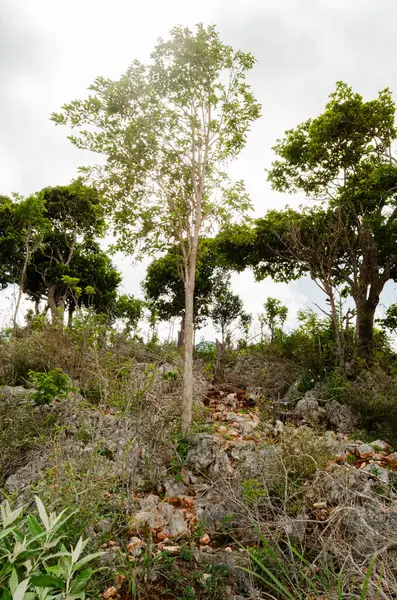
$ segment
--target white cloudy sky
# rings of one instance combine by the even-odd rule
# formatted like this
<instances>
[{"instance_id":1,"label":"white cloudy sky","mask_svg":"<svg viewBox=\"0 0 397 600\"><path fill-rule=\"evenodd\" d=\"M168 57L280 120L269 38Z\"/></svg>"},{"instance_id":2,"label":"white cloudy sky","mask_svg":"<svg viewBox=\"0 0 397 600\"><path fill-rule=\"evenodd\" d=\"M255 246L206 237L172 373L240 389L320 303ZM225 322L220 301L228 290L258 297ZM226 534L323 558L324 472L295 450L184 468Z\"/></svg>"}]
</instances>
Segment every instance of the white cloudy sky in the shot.
<instances>
[{"instance_id":1,"label":"white cloudy sky","mask_svg":"<svg viewBox=\"0 0 397 600\"><path fill-rule=\"evenodd\" d=\"M134 58L147 59L157 37L165 37L172 26L179 24L191 26L198 22L218 24L224 42L255 54L257 62L250 78L255 93L263 106L263 117L253 126L246 149L233 167L233 174L244 179L259 216L272 207L281 207L296 200L271 191L263 171L272 161L271 147L284 130L321 111L337 80L344 80L369 99L386 86L397 94L397 0L201 0L195 3L184 0L149 0L137 2L132 0L33 0L0 0L0 194L15 192L27 194L49 185L67 184L76 174L76 167L87 161L85 155L71 145L63 128L56 128L49 120L49 114L66 102L85 95L87 87L97 75L115 78L124 72ZM233 285L243 298L248 311L258 313L265 298L270 295L280 297L290 308L289 325L293 324L297 309L320 299L314 284L306 279L286 285L266 281L254 283L252 273L233 276ZM125 276L124 287L128 293L140 294L140 284L144 271L144 266L133 267L129 260L117 261ZM395 285L390 284L382 301L387 302L396 296ZM3 320L8 315L3 297Z\"/></svg>"}]
</instances>

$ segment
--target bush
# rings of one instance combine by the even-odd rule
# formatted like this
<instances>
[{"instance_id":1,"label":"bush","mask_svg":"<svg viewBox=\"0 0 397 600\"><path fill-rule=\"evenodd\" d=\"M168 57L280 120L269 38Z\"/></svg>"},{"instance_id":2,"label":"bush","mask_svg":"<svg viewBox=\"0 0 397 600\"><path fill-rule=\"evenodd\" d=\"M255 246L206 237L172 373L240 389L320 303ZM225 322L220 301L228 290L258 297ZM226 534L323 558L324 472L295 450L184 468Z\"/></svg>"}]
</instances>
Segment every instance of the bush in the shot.
<instances>
[{"instance_id":1,"label":"bush","mask_svg":"<svg viewBox=\"0 0 397 600\"><path fill-rule=\"evenodd\" d=\"M72 387L70 379L61 369L57 368L52 370L47 373L42 373L33 371L29 371L29 378L36 390L30 394L30 396L36 406L50 404L55 398L62 399L67 398L68 394L73 391L78 391Z\"/></svg>"},{"instance_id":2,"label":"bush","mask_svg":"<svg viewBox=\"0 0 397 600\"><path fill-rule=\"evenodd\" d=\"M80 538L75 547L68 551L61 541L60 531L74 514L63 511L58 514L52 513L48 514L40 498L35 498L40 521L32 514L22 519L23 507L12 510L7 500L1 507L0 554L0 593L3 600L48 600L52 599L63 600L84 599L86 588L95 571L88 565L101 555L101 552L81 557L87 541Z\"/></svg>"}]
</instances>

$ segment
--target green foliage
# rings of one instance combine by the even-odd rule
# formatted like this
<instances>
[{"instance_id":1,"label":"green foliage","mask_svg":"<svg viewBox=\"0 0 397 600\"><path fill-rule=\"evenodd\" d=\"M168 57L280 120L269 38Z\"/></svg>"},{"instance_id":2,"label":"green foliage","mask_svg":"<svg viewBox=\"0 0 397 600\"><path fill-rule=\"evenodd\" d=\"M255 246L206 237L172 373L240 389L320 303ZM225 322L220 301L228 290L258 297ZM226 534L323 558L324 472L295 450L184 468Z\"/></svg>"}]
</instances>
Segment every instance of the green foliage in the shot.
<instances>
[{"instance_id":1,"label":"green foliage","mask_svg":"<svg viewBox=\"0 0 397 600\"><path fill-rule=\"evenodd\" d=\"M288 313L288 308L284 305L282 305L281 301L277 299L269 297L264 304L265 313L259 316L261 327L264 323L269 327L271 334L271 340L274 340L277 323L282 328L286 320Z\"/></svg>"},{"instance_id":2,"label":"green foliage","mask_svg":"<svg viewBox=\"0 0 397 600\"><path fill-rule=\"evenodd\" d=\"M256 502L262 498L266 498L268 496L268 492L266 488L259 480L254 478L242 482L243 498L248 504L252 504Z\"/></svg>"},{"instance_id":3,"label":"green foliage","mask_svg":"<svg viewBox=\"0 0 397 600\"><path fill-rule=\"evenodd\" d=\"M121 319L125 327L125 332L129 334L133 331L137 330L139 321L142 319L146 303L142 300L138 299L131 295L123 294L118 297L113 308L113 316L117 319Z\"/></svg>"},{"instance_id":4,"label":"green foliage","mask_svg":"<svg viewBox=\"0 0 397 600\"><path fill-rule=\"evenodd\" d=\"M70 378L60 368L56 368L48 372L49 373L41 372L29 371L29 376L31 383L35 386L35 391L30 394L31 399L35 405L49 404L54 400L67 398L69 393L73 391L76 391L71 384Z\"/></svg>"},{"instance_id":5,"label":"green foliage","mask_svg":"<svg viewBox=\"0 0 397 600\"><path fill-rule=\"evenodd\" d=\"M169 41L160 40L154 49L149 65L136 60L118 82L98 77L90 87L92 94L85 100L76 100L64 106L61 114L53 114L52 119L57 124L67 125L78 132L69 138L77 147L105 155L106 165L84 169L99 179L106 189L119 235L119 244L123 251L136 250L137 241L144 248L147 239L151 250L170 242L180 243L180 239L193 239L196 210L192 210L195 194L200 193L199 215L203 221L226 220L234 209L244 210L249 203L241 182L230 187L222 167L244 147L250 124L259 117L260 109L245 78L255 61L253 57L223 44L215 27L198 25L195 31L180 27L173 28ZM223 202L214 202L214 189L223 191ZM200 180L205 188L196 188Z\"/></svg>"},{"instance_id":6,"label":"green foliage","mask_svg":"<svg viewBox=\"0 0 397 600\"><path fill-rule=\"evenodd\" d=\"M219 285L216 293L215 302L211 312L211 317L215 325L220 329L222 336L222 343L224 343L227 330L234 321L241 316L246 317L246 315L243 310L243 300L238 296L230 291L230 278Z\"/></svg>"},{"instance_id":7,"label":"green foliage","mask_svg":"<svg viewBox=\"0 0 397 600\"><path fill-rule=\"evenodd\" d=\"M180 245L175 245L168 249L165 255L152 261L147 270L143 286L147 300L158 315L159 319L166 320L176 317L183 317L185 309L185 292L183 280L181 276L183 268L183 258ZM202 239L199 244L196 268L196 275L194 296L195 324L202 326L209 315L211 305L219 285L226 276L226 269L219 266L217 254L214 250L213 239Z\"/></svg>"},{"instance_id":8,"label":"green foliage","mask_svg":"<svg viewBox=\"0 0 397 600\"><path fill-rule=\"evenodd\" d=\"M66 514L66 510L58 514L52 513L48 514L40 498L35 497L39 520L32 513L21 519L23 507L12 510L7 500L1 505L0 554L0 593L4 600L47 600L56 599L63 600L84 599L87 586L95 571L90 565L95 559L101 556L101 552L83 556L83 551L89 540L79 539L76 545L69 550L61 543L62 537L61 533L62 529L74 514Z\"/></svg>"}]
</instances>

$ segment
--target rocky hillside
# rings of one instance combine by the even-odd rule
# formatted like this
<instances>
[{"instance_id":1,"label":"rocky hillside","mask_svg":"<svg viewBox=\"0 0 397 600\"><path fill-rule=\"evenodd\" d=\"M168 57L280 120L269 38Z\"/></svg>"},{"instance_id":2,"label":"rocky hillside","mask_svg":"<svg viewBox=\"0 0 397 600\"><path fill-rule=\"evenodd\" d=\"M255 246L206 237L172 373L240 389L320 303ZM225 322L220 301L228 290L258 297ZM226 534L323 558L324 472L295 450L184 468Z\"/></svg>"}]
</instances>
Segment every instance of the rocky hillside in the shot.
<instances>
[{"instance_id":1,"label":"rocky hillside","mask_svg":"<svg viewBox=\"0 0 397 600\"><path fill-rule=\"evenodd\" d=\"M268 597L271 589L255 559L269 561L266 544L285 562L284 569L298 573L300 569L312 570L315 594L309 598L337 598L340 573L346 588L359 590L373 556L377 559L369 580L368 598L396 598L395 551L397 544L397 454L385 439L367 443L351 436L356 420L351 410L335 401L325 404L314 389L301 397L292 387L284 402L266 403L259 393L226 385L213 388L200 377L196 381L199 400L194 427L189 435L183 436L173 424L173 389L166 390L168 403L149 405L127 411L88 404L78 393L43 406L31 406L31 390L20 387L1 387L4 437L14 428L13 453L9 447L7 461L2 459L4 492L19 503L30 502L34 492L55 508L68 507L79 511L68 535L71 539L83 530L93 548L103 550L102 565L108 567L96 584L104 598L130 598L132 591L139 598L223 598L233 600ZM31 428L28 439L16 439L18 427L26 433L27 424ZM295 587L297 591L305 585L300 574ZM322 576L327 569L328 590ZM13 415L12 423L3 417Z\"/></svg>"}]
</instances>

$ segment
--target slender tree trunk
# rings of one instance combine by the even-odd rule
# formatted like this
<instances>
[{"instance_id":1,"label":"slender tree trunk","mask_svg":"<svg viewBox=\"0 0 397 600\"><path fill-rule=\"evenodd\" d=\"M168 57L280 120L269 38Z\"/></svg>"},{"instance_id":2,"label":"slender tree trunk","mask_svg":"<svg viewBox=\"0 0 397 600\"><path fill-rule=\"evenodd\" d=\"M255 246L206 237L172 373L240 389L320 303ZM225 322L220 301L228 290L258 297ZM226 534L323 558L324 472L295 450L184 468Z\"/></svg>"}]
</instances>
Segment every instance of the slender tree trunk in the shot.
<instances>
[{"instance_id":1,"label":"slender tree trunk","mask_svg":"<svg viewBox=\"0 0 397 600\"><path fill-rule=\"evenodd\" d=\"M185 318L184 361L182 400L182 408L181 421L182 431L186 431L190 426L192 419L193 397L193 338L194 304L194 269L190 276L185 283Z\"/></svg>"},{"instance_id":2,"label":"slender tree trunk","mask_svg":"<svg viewBox=\"0 0 397 600\"><path fill-rule=\"evenodd\" d=\"M48 304L51 312L52 320L52 324L57 324L62 327L64 323L65 301L63 297L58 297L57 292L57 288L55 284L50 286L48 294Z\"/></svg>"},{"instance_id":3,"label":"slender tree trunk","mask_svg":"<svg viewBox=\"0 0 397 600\"><path fill-rule=\"evenodd\" d=\"M332 289L328 289L326 293L327 293L330 302L331 312L331 318L333 326L335 342L336 343L337 363L339 368L344 370L345 366L344 346L342 338L343 334L340 327L340 320L338 317L338 312L333 291Z\"/></svg>"},{"instance_id":4,"label":"slender tree trunk","mask_svg":"<svg viewBox=\"0 0 397 600\"><path fill-rule=\"evenodd\" d=\"M25 256L23 266L20 277L18 285L18 293L13 322L13 328L15 334L17 325L17 319L20 307L23 291L23 287L25 282L27 271L28 266L30 259L30 248L29 244L30 234L30 228L26 234L25 247Z\"/></svg>"},{"instance_id":5,"label":"slender tree trunk","mask_svg":"<svg viewBox=\"0 0 397 600\"><path fill-rule=\"evenodd\" d=\"M225 379L224 366L225 368L224 353L224 345L216 338L216 361L215 366L214 377L213 382L214 384L223 383Z\"/></svg>"},{"instance_id":6,"label":"slender tree trunk","mask_svg":"<svg viewBox=\"0 0 397 600\"><path fill-rule=\"evenodd\" d=\"M184 346L185 332L185 318L183 315L181 322L181 327L179 332L178 333L178 339L177 344L178 348L182 348Z\"/></svg>"}]
</instances>

